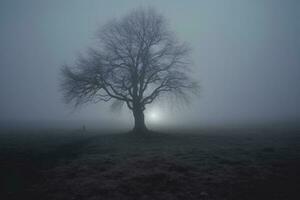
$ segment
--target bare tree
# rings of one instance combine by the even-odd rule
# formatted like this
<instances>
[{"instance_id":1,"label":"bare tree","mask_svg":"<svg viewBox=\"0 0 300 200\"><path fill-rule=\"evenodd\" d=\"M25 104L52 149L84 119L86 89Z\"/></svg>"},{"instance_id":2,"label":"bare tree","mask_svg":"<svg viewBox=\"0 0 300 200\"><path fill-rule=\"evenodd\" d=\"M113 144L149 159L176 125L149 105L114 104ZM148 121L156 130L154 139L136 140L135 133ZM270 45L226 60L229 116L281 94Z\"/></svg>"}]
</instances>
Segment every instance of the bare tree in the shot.
<instances>
[{"instance_id":1,"label":"bare tree","mask_svg":"<svg viewBox=\"0 0 300 200\"><path fill-rule=\"evenodd\" d=\"M144 117L144 111L147 104L150 104L159 97L169 95L185 98L196 88L197 83L192 81L188 75L188 55L189 51L186 45L178 42L173 34L168 29L165 19L153 9L139 9L132 12L120 20L114 20L106 24L97 34L97 46L89 50L86 56L80 56L74 66L63 66L62 71L63 76L62 89L65 99L67 103L72 103L76 106L86 103L103 101L107 102L113 100L112 106L116 107L121 106L125 103L132 112L134 117L135 122L134 131L139 132L145 132L146 128Z\"/></svg>"}]
</instances>

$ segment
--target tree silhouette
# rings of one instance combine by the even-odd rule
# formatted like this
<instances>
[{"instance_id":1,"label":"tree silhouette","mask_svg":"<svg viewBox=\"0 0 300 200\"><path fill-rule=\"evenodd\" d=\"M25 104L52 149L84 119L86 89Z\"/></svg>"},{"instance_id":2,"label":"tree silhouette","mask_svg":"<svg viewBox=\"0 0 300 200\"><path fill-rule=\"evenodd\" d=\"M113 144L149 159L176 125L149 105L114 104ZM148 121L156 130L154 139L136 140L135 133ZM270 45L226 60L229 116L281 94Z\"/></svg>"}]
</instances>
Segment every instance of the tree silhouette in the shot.
<instances>
[{"instance_id":1,"label":"tree silhouette","mask_svg":"<svg viewBox=\"0 0 300 200\"><path fill-rule=\"evenodd\" d=\"M64 65L62 69L63 78L61 86L66 102L71 103L77 106L85 103L92 102L96 103L100 101L107 102L113 100L112 106L115 107L121 106L125 103L132 112L134 117L135 122L134 131L143 133L146 129L144 113L147 104L150 104L159 97L169 95L173 95L180 98L187 98L197 87L197 83L191 80L188 74L188 56L189 50L184 43L179 43L174 35L169 30L165 18L152 9L138 9L130 13L122 19L110 21L97 32L97 46L88 50L86 56L80 56L74 66L70 66Z\"/></svg>"}]
</instances>

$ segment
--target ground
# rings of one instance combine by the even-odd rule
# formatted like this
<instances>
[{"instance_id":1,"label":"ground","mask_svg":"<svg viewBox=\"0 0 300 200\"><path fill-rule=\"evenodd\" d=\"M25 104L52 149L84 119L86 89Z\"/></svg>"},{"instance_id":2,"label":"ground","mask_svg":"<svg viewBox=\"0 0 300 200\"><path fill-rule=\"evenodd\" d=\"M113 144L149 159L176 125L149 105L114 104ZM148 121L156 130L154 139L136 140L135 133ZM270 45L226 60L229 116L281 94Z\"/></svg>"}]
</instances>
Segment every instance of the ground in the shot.
<instances>
[{"instance_id":1,"label":"ground","mask_svg":"<svg viewBox=\"0 0 300 200\"><path fill-rule=\"evenodd\" d=\"M244 128L242 129L209 129L161 133L155 132L142 136L138 136L128 133L105 134L100 131L69 131L49 130L21 131L3 130L0 136L0 162L1 178L0 199L85 199L89 200L104 199L112 200L117 199L199 199L212 200L251 199L300 199L300 129L282 129Z\"/></svg>"}]
</instances>

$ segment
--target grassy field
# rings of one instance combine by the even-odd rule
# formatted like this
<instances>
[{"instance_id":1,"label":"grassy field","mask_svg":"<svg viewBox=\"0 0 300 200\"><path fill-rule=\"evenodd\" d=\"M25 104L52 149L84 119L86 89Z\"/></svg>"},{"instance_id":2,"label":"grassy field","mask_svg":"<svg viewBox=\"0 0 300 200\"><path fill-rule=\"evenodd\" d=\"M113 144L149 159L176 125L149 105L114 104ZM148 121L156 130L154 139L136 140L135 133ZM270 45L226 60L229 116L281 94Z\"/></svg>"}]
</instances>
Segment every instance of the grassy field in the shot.
<instances>
[{"instance_id":1,"label":"grassy field","mask_svg":"<svg viewBox=\"0 0 300 200\"><path fill-rule=\"evenodd\" d=\"M208 129L189 131L176 131L179 133L154 133L142 136L138 136L127 133L106 134L99 132L62 131L56 130L15 131L3 130L0 135L0 162L1 178L0 199L86 199L90 200L103 199L203 199L273 199L300 199L300 131L295 129L244 129Z\"/></svg>"}]
</instances>

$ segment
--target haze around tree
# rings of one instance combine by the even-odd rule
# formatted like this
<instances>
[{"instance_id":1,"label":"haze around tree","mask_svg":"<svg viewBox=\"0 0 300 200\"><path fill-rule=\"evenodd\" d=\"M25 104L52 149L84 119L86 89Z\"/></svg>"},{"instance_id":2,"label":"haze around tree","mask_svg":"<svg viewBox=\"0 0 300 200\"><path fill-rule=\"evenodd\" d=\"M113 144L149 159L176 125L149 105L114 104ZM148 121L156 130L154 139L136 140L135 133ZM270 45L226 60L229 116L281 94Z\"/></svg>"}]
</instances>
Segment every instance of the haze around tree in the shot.
<instances>
[{"instance_id":1,"label":"haze around tree","mask_svg":"<svg viewBox=\"0 0 300 200\"><path fill-rule=\"evenodd\" d=\"M174 33L170 30L166 19L152 8L138 8L122 18L110 21L98 30L96 37L95 47L90 48L85 55L79 57L74 65L63 65L62 70L63 80L62 78L61 87L66 103L74 105L75 107L87 103L112 102L111 106L114 108L121 108L125 104L128 109L132 111L134 118L134 132L144 132L148 129L146 128L144 112L148 104L165 97L180 98L178 99L188 100L190 95L198 93L198 83L190 77L190 62L188 45L183 42L178 41Z\"/></svg>"}]
</instances>

